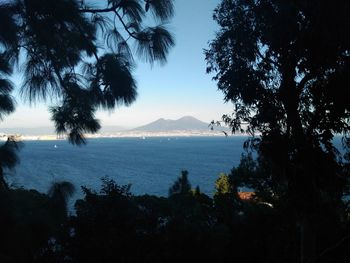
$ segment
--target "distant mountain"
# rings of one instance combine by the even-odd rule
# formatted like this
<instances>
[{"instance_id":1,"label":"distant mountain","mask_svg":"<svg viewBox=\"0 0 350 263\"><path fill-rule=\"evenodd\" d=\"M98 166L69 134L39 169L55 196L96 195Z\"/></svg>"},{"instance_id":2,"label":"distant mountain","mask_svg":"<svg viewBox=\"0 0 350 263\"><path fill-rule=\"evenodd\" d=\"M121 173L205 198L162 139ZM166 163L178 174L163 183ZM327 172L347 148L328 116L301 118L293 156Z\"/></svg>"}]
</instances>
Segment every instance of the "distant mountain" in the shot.
<instances>
[{"instance_id":1,"label":"distant mountain","mask_svg":"<svg viewBox=\"0 0 350 263\"><path fill-rule=\"evenodd\" d=\"M210 129L209 124L201 121L191 116L186 116L177 120L173 120L165 119L161 118L155 121L143 126L138 127L132 130L133 131L156 132L182 131L210 131Z\"/></svg>"},{"instance_id":2,"label":"distant mountain","mask_svg":"<svg viewBox=\"0 0 350 263\"><path fill-rule=\"evenodd\" d=\"M176 120L173 120L161 118L155 121L145 125L130 130L124 127L118 126L102 126L101 130L98 131L98 134L102 135L110 135L117 134L121 133L126 134L134 132L149 132L154 133L161 132L159 133L176 132L195 132L204 133L211 132L211 128L208 123L199 120L191 116L186 116ZM16 128L0 128L0 134L18 134L26 136L37 136L52 135L56 135L55 131L53 127L35 127L29 128L20 127ZM214 127L215 132L229 132L228 128L224 127Z\"/></svg>"}]
</instances>

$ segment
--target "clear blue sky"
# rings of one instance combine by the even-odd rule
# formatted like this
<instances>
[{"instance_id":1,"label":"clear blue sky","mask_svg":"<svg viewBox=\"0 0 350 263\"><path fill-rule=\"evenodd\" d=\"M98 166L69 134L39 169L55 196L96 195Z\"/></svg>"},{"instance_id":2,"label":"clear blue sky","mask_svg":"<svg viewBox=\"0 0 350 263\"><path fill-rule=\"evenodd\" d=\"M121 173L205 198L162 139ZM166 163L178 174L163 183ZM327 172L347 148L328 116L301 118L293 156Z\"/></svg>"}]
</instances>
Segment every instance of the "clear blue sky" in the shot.
<instances>
[{"instance_id":1,"label":"clear blue sky","mask_svg":"<svg viewBox=\"0 0 350 263\"><path fill-rule=\"evenodd\" d=\"M139 95L137 101L128 107L121 107L110 113L101 111L97 115L101 121L102 125L132 127L148 123L159 118L175 119L186 115L190 115L207 122L220 119L223 114L232 111L232 105L223 103L223 94L217 90L215 82L211 80L212 76L205 74L206 64L204 58L203 49L207 48L209 40L213 39L217 27L212 18L213 9L217 6L220 0L175 0L176 15L169 25L170 30L175 34L176 45L169 55L168 62L163 66L156 65L152 66L138 62L134 73L138 83L138 91ZM21 100L15 91L17 102L17 111L5 118L0 127L42 127L53 126L47 108L50 104L39 104L31 106Z\"/></svg>"}]
</instances>

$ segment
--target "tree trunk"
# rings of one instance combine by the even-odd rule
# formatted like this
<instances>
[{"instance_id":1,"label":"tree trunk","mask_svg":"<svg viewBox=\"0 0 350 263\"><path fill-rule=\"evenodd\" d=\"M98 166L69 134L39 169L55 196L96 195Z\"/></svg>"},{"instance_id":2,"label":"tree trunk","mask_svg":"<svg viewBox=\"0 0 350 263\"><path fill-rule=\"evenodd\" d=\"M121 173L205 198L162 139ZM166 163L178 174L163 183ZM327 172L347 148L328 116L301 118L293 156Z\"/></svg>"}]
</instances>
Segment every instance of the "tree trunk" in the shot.
<instances>
[{"instance_id":1,"label":"tree trunk","mask_svg":"<svg viewBox=\"0 0 350 263\"><path fill-rule=\"evenodd\" d=\"M316 253L316 240L311 218L307 216L305 216L301 219L300 226L300 261L301 263L305 263L309 262L315 257Z\"/></svg>"},{"instance_id":2,"label":"tree trunk","mask_svg":"<svg viewBox=\"0 0 350 263\"><path fill-rule=\"evenodd\" d=\"M0 191L2 192L8 190L8 186L4 178L3 169L4 168L0 167Z\"/></svg>"},{"instance_id":3,"label":"tree trunk","mask_svg":"<svg viewBox=\"0 0 350 263\"><path fill-rule=\"evenodd\" d=\"M311 153L307 138L305 136L299 111L300 95L297 90L297 86L295 80L295 70L293 67L293 61L285 61L283 64L287 66L282 69L283 80L280 88L282 100L286 111L288 127L291 129L289 138L289 143L288 147L290 152L296 152L296 155L292 159L287 174L289 189L289 194L294 201L294 205L297 212L300 216L300 259L301 263L305 263L312 259L315 255L316 240L312 222L312 217L309 213L309 210L314 204L315 191L318 191L314 187L312 171L309 167L308 160L310 152Z\"/></svg>"}]
</instances>

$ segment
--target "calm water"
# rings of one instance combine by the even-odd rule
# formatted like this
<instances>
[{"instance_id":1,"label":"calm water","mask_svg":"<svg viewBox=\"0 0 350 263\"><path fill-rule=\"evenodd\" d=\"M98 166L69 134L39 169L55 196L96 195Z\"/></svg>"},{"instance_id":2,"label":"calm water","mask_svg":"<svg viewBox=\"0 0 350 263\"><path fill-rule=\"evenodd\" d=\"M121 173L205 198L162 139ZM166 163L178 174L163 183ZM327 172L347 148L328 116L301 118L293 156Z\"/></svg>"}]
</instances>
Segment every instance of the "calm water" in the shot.
<instances>
[{"instance_id":1,"label":"calm water","mask_svg":"<svg viewBox=\"0 0 350 263\"><path fill-rule=\"evenodd\" d=\"M168 189L180 174L181 170L185 169L189 171L189 178L193 187L199 185L203 192L211 194L214 188L214 183L219 173L230 171L232 167L238 164L243 151L242 146L246 137L181 137L177 138L127 138L89 139L87 146L79 147L73 146L64 141L27 141L20 153L21 162L14 171L9 171L8 180L17 187L33 188L45 193L52 182L65 180L74 183L80 190L80 186L85 186L99 191L102 177L107 176L113 179L120 184L132 184L132 192L136 194L147 194L167 195ZM78 190L77 197L81 194Z\"/></svg>"}]
</instances>

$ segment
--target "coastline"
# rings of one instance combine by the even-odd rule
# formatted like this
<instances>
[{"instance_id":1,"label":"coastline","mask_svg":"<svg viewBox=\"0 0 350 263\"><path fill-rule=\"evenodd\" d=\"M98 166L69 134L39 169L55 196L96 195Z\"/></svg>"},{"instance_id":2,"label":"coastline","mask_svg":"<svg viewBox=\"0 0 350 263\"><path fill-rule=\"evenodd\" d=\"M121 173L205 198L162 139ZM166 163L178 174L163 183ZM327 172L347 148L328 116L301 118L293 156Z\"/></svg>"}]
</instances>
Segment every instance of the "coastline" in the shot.
<instances>
[{"instance_id":1,"label":"coastline","mask_svg":"<svg viewBox=\"0 0 350 263\"><path fill-rule=\"evenodd\" d=\"M128 131L109 133L85 134L86 139L109 138L138 138L145 139L149 137L225 137L227 133L219 131L186 131L181 130L177 131L157 132L130 131ZM67 140L66 136L60 137L54 134L42 135L18 135L17 133L16 137L20 140L25 141L46 141ZM228 136L247 136L247 134L243 134L228 134ZM5 136L1 136L1 140L6 141L8 136L4 135Z\"/></svg>"}]
</instances>

